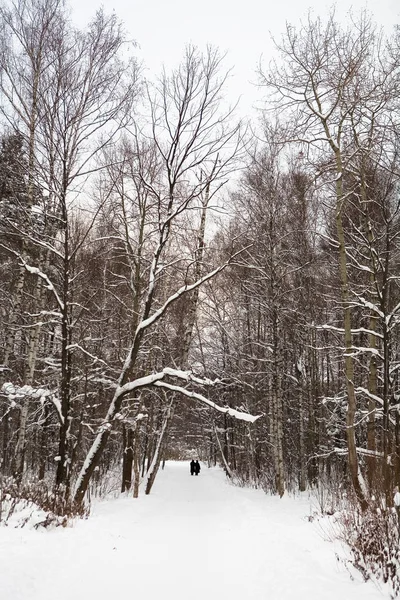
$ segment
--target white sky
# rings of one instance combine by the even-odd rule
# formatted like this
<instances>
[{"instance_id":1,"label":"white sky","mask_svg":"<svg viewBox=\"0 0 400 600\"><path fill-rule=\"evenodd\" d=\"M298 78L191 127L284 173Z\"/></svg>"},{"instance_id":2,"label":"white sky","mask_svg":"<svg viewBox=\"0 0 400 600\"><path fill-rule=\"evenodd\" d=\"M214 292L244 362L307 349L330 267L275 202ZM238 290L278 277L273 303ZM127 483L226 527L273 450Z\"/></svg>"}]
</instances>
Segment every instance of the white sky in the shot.
<instances>
[{"instance_id":1,"label":"white sky","mask_svg":"<svg viewBox=\"0 0 400 600\"><path fill-rule=\"evenodd\" d=\"M229 88L230 101L234 102L241 95L241 112L249 111L259 96L252 82L256 80L255 69L262 54L267 62L272 50L270 32L277 38L284 30L286 20L296 25L311 7L316 15L322 16L328 12L333 2L309 0L162 0L102 0L70 0L74 20L83 25L88 21L98 7L102 4L107 11L114 11L125 24L127 30L138 43L137 56L153 74L159 72L162 64L174 66L178 63L186 43L193 43L203 48L208 42L219 47L222 52L227 52L226 67L233 67L233 73ZM367 7L373 15L377 23L389 29L396 24L400 24L400 0L337 0L336 7L338 17L345 19L350 7L354 12Z\"/></svg>"}]
</instances>

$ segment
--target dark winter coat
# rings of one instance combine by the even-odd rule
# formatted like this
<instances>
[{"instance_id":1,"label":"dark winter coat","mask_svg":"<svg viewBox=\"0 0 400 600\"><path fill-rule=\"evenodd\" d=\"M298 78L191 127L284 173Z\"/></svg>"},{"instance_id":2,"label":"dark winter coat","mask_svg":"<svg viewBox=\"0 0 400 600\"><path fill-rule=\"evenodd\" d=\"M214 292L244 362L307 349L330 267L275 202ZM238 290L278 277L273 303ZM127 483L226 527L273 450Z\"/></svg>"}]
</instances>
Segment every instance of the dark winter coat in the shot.
<instances>
[{"instance_id":1,"label":"dark winter coat","mask_svg":"<svg viewBox=\"0 0 400 600\"><path fill-rule=\"evenodd\" d=\"M199 463L196 459L195 464L195 473L197 476L200 472L201 468Z\"/></svg>"},{"instance_id":2,"label":"dark winter coat","mask_svg":"<svg viewBox=\"0 0 400 600\"><path fill-rule=\"evenodd\" d=\"M194 460L193 459L190 463L190 472L192 476L195 472L196 474L196 464Z\"/></svg>"}]
</instances>

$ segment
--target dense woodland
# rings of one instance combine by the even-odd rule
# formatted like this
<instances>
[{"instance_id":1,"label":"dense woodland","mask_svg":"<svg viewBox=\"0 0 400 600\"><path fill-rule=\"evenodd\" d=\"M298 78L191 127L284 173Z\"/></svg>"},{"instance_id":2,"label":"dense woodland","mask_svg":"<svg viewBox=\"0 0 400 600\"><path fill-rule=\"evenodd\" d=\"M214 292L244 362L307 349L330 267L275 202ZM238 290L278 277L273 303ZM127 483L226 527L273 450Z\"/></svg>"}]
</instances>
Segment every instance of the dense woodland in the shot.
<instances>
[{"instance_id":1,"label":"dense woodland","mask_svg":"<svg viewBox=\"0 0 400 600\"><path fill-rule=\"evenodd\" d=\"M259 120L251 125L224 96L229 64L216 48L187 47L180 64L148 79L135 59L135 50L117 17L99 10L87 28L75 29L61 0L17 0L0 5L0 390L1 485L7 490L43 489L60 512L116 485L135 496L150 491L163 459L199 457L210 464L220 463L232 479L277 494L327 485L339 496L349 493L365 511L374 496L390 505L395 486L400 484L400 159L400 31L384 36L365 12L342 26L332 13L326 20L310 17L297 27L287 26L272 61L259 66Z\"/></svg>"}]
</instances>

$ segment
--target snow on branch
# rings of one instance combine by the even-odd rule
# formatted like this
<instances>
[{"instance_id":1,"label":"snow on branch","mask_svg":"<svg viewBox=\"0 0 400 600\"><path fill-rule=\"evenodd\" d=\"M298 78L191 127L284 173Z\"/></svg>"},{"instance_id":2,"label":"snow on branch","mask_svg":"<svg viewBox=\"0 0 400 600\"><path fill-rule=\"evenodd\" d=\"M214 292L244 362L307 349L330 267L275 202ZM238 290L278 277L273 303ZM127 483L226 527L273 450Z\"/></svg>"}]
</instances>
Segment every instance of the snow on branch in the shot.
<instances>
[{"instance_id":1,"label":"snow on branch","mask_svg":"<svg viewBox=\"0 0 400 600\"><path fill-rule=\"evenodd\" d=\"M358 261L357 260L354 256L351 256L350 258L353 264L352 265L353 267L358 269L358 270L372 274L375 272L369 267L365 265L364 265Z\"/></svg>"},{"instance_id":2,"label":"snow on branch","mask_svg":"<svg viewBox=\"0 0 400 600\"><path fill-rule=\"evenodd\" d=\"M195 289L201 285L206 281L210 279L224 269L227 265L225 264L215 269L197 281L193 284L183 286L177 290L174 294L170 296L162 306L149 317L141 322L138 326L138 331L147 328L160 318L169 306L172 303L181 297L182 295Z\"/></svg>"},{"instance_id":3,"label":"snow on branch","mask_svg":"<svg viewBox=\"0 0 400 600\"><path fill-rule=\"evenodd\" d=\"M18 401L29 397L33 399L38 399L42 404L47 400L55 407L58 419L61 425L64 421L61 409L61 404L57 396L49 390L44 388L36 388L29 385L20 386L16 386L10 382L5 382L1 388L1 392L6 396L13 405Z\"/></svg>"},{"instance_id":4,"label":"snow on branch","mask_svg":"<svg viewBox=\"0 0 400 600\"><path fill-rule=\"evenodd\" d=\"M6 221L9 226L22 238L26 238L35 245L45 249L49 251L53 254L57 256L64 261L64 255L59 251L55 247L44 240L39 238L16 226L16 224L8 219ZM15 251L8 247L7 247L8 251L13 252Z\"/></svg>"},{"instance_id":5,"label":"snow on branch","mask_svg":"<svg viewBox=\"0 0 400 600\"><path fill-rule=\"evenodd\" d=\"M83 348L83 347L76 343L70 345L65 349L70 350L77 349L87 356L93 359L93 364L99 362L109 368L109 365L102 359L92 354Z\"/></svg>"},{"instance_id":6,"label":"snow on branch","mask_svg":"<svg viewBox=\"0 0 400 600\"><path fill-rule=\"evenodd\" d=\"M348 448L337 448L337 447L332 450L322 454L315 454L311 456L308 462L313 459L320 458L325 458L329 457L333 455L340 455L344 456L348 454ZM357 454L373 457L379 458L383 458L383 452L375 451L357 447L356 450Z\"/></svg>"},{"instance_id":7,"label":"snow on branch","mask_svg":"<svg viewBox=\"0 0 400 600\"><path fill-rule=\"evenodd\" d=\"M382 339L383 339L383 335L375 331L367 329L363 327L359 327L361 328L355 328L351 329L351 333L353 334L364 333L368 334L373 335ZM342 328L327 324L323 324L325 325L320 325L316 326L316 329L321 330L329 330L344 334L345 332L344 328Z\"/></svg>"},{"instance_id":8,"label":"snow on branch","mask_svg":"<svg viewBox=\"0 0 400 600\"><path fill-rule=\"evenodd\" d=\"M378 404L383 405L383 401L381 397L375 395L370 392L365 388L361 387L357 387L354 391L358 394L364 394L364 395L378 403Z\"/></svg>"},{"instance_id":9,"label":"snow on branch","mask_svg":"<svg viewBox=\"0 0 400 600\"><path fill-rule=\"evenodd\" d=\"M64 418L62 414L62 410L60 401L58 397L53 394L49 394L49 395L45 397L48 399L51 404L53 404L54 408L56 409L56 413L59 421L62 426L64 423Z\"/></svg>"},{"instance_id":10,"label":"snow on branch","mask_svg":"<svg viewBox=\"0 0 400 600\"><path fill-rule=\"evenodd\" d=\"M389 374L392 376L396 371L400 369L400 362L397 362L391 365L390 364L389 370Z\"/></svg>"},{"instance_id":11,"label":"snow on branch","mask_svg":"<svg viewBox=\"0 0 400 600\"><path fill-rule=\"evenodd\" d=\"M7 250L12 253L17 257L28 272L41 278L46 284L46 288L52 292L61 311L65 310L64 309L64 304L58 294L54 286L47 275L41 271L38 267L31 266L26 262L19 252L0 244L0 248L1 247Z\"/></svg>"},{"instance_id":12,"label":"snow on branch","mask_svg":"<svg viewBox=\"0 0 400 600\"><path fill-rule=\"evenodd\" d=\"M353 346L351 352L348 351L348 349L344 348L343 349L345 355L354 357L359 355L360 354L364 353L368 353L372 354L376 356L381 360L383 360L383 356L381 354L377 349L369 347Z\"/></svg>"},{"instance_id":13,"label":"snow on branch","mask_svg":"<svg viewBox=\"0 0 400 600\"><path fill-rule=\"evenodd\" d=\"M392 320L396 317L400 310L400 301L393 309L390 314L387 318L387 323L390 328L392 328L391 323ZM394 323L397 324L397 323L398 322Z\"/></svg>"},{"instance_id":14,"label":"snow on branch","mask_svg":"<svg viewBox=\"0 0 400 600\"><path fill-rule=\"evenodd\" d=\"M205 275L192 284L188 284L184 285L168 298L163 305L150 316L139 324L137 329L136 334L141 330L145 329L157 321L164 313L169 306L185 294L201 286L202 284L211 279L216 275L224 270L238 254L239 254L244 250L240 250L231 257L229 261L218 267ZM149 285L153 285L152 280Z\"/></svg>"},{"instance_id":15,"label":"snow on branch","mask_svg":"<svg viewBox=\"0 0 400 600\"><path fill-rule=\"evenodd\" d=\"M185 371L168 367L166 367L160 372L150 374L150 375L139 378L125 384L117 389L117 395L124 395L138 388L151 386L160 380L165 378L165 376L175 377L186 382L192 382L203 385L214 385L220 381L216 380L213 381L207 378L203 379L193 375L191 371Z\"/></svg>"},{"instance_id":16,"label":"snow on branch","mask_svg":"<svg viewBox=\"0 0 400 600\"><path fill-rule=\"evenodd\" d=\"M184 371L167 367L163 369L164 374L176 377L197 383L203 385L214 385L221 382L219 379L211 380L208 378L201 378L196 376L190 371Z\"/></svg>"},{"instance_id":17,"label":"snow on branch","mask_svg":"<svg viewBox=\"0 0 400 600\"><path fill-rule=\"evenodd\" d=\"M154 373L147 376L141 377L130 382L129 382L122 386L118 386L116 390L115 395L117 397L124 395L133 391L136 389L153 385L157 381L165 377L165 372L157 372L159 373Z\"/></svg>"},{"instance_id":18,"label":"snow on branch","mask_svg":"<svg viewBox=\"0 0 400 600\"><path fill-rule=\"evenodd\" d=\"M21 258L21 260L26 270L32 274L36 275L42 279L46 284L47 289L52 292L61 311L65 310L64 309L64 304L58 294L52 283L46 274L42 272L39 268L30 266Z\"/></svg>"},{"instance_id":19,"label":"snow on branch","mask_svg":"<svg viewBox=\"0 0 400 600\"><path fill-rule=\"evenodd\" d=\"M318 232L318 235L324 240L335 247L335 248L339 248L339 244L337 240L321 232Z\"/></svg>"},{"instance_id":20,"label":"snow on branch","mask_svg":"<svg viewBox=\"0 0 400 600\"><path fill-rule=\"evenodd\" d=\"M124 395L138 388L153 386L166 388L183 394L194 399L198 400L219 411L230 415L236 418L250 422L256 421L261 415L255 416L242 412L236 410L229 407L221 407L208 399L201 394L186 389L180 386L171 384L164 381L165 377L174 377L182 380L186 382L192 382L205 385L213 385L219 382L217 380L213 381L208 379L202 379L195 376L189 371L184 371L166 367L163 371L139 378L116 389L116 396Z\"/></svg>"},{"instance_id":21,"label":"snow on branch","mask_svg":"<svg viewBox=\"0 0 400 600\"><path fill-rule=\"evenodd\" d=\"M379 308L378 306L365 299L364 297L354 292L355 295L357 296L358 302L350 302L349 304L352 306L360 306L360 304L366 308L370 309L372 311L377 314L380 318L384 319L385 316Z\"/></svg>"},{"instance_id":22,"label":"snow on branch","mask_svg":"<svg viewBox=\"0 0 400 600\"><path fill-rule=\"evenodd\" d=\"M179 386L170 384L166 382L158 380L154 384L155 386L164 388L168 389L172 391L178 392L188 397L199 401L209 406L222 413L228 414L233 417L239 420L242 420L253 423L263 415L254 416L247 413L241 412L229 407L222 407L211 401L204 396L196 392L193 392Z\"/></svg>"}]
</instances>

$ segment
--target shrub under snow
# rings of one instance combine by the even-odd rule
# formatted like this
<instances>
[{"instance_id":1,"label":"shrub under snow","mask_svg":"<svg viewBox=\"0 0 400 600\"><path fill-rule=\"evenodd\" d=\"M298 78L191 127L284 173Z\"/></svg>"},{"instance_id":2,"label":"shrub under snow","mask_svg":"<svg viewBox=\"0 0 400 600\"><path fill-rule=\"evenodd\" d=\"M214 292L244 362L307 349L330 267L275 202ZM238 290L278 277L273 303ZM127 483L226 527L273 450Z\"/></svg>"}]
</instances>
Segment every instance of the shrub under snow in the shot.
<instances>
[{"instance_id":1,"label":"shrub under snow","mask_svg":"<svg viewBox=\"0 0 400 600\"><path fill-rule=\"evenodd\" d=\"M387 584L392 598L398 597L400 590L400 554L399 537L400 531L398 517L394 509L383 510L373 506L363 513L357 505L351 508L340 513L339 522L341 526L341 535L350 548L352 558L351 562L362 574L366 581L372 577Z\"/></svg>"},{"instance_id":2,"label":"shrub under snow","mask_svg":"<svg viewBox=\"0 0 400 600\"><path fill-rule=\"evenodd\" d=\"M72 503L65 501L63 494L57 494L49 490L47 486L44 482L31 482L18 487L11 478L3 481L0 487L0 525L15 527L26 527L34 528L54 526L66 526L69 518L76 516L83 516L87 513L81 508L77 509Z\"/></svg>"}]
</instances>

